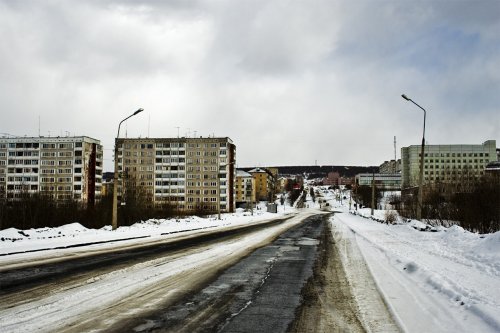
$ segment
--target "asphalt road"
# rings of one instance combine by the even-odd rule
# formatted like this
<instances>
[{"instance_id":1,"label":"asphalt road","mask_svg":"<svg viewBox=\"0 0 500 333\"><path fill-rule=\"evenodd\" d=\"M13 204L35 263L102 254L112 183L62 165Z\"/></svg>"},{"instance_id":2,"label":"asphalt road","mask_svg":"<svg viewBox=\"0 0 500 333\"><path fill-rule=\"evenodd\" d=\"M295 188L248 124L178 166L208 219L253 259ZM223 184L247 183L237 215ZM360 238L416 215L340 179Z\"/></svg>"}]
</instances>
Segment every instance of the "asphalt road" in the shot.
<instances>
[{"instance_id":1,"label":"asphalt road","mask_svg":"<svg viewBox=\"0 0 500 333\"><path fill-rule=\"evenodd\" d=\"M332 215L310 210L306 210L287 220L278 220L265 224L183 238L172 241L98 253L88 256L38 265L29 262L26 266L1 270L0 321L6 332L28 331L51 332L236 332L398 332L399 329L392 319L354 242L335 229L328 218ZM345 258L357 268L346 270ZM371 300L359 304L361 298Z\"/></svg>"},{"instance_id":2,"label":"asphalt road","mask_svg":"<svg viewBox=\"0 0 500 333\"><path fill-rule=\"evenodd\" d=\"M158 311L146 318L142 318L134 323L126 324L136 332L286 332L294 321L297 309L301 306L301 292L307 281L313 275L313 267L318 254L318 248L328 215L318 215L308 218L302 223L288 230L267 246L261 247L231 267L224 271L212 282L199 291L195 291L176 304ZM122 331L125 327L114 327L115 332Z\"/></svg>"},{"instance_id":3,"label":"asphalt road","mask_svg":"<svg viewBox=\"0 0 500 333\"><path fill-rule=\"evenodd\" d=\"M237 238L243 235L270 227L284 222L288 218L280 218L266 223L244 226L239 226L222 231L216 230L169 240L151 243L145 242L145 244L108 250L86 255L60 259L48 263L28 262L20 267L10 268L0 267L0 296L18 292L48 283L59 284L68 277L84 274L88 275L102 273L103 270L110 271L152 259L166 254L170 254L199 246L207 246L233 238Z\"/></svg>"}]
</instances>

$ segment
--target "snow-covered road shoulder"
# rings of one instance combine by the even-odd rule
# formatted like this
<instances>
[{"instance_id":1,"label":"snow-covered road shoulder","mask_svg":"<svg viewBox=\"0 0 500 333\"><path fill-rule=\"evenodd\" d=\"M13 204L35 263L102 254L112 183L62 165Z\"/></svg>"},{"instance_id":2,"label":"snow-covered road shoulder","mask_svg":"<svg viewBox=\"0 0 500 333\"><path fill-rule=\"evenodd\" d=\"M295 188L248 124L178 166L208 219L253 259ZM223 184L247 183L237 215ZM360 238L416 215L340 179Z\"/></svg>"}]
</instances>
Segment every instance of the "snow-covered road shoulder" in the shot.
<instances>
[{"instance_id":1,"label":"snow-covered road shoulder","mask_svg":"<svg viewBox=\"0 0 500 333\"><path fill-rule=\"evenodd\" d=\"M52 258L91 252L118 247L138 245L179 236L208 231L265 222L265 221L295 214L297 210L289 208L277 214L267 213L262 206L252 214L239 208L234 214L221 214L220 220L215 216L205 218L194 216L190 216L180 219L153 219L136 223L131 226L121 227L112 231L110 225L100 229L88 229L77 223L73 223L59 227L22 230L13 228L0 230L0 264L4 265L9 263L27 260Z\"/></svg>"},{"instance_id":2,"label":"snow-covered road shoulder","mask_svg":"<svg viewBox=\"0 0 500 333\"><path fill-rule=\"evenodd\" d=\"M500 332L500 232L484 236L468 232L457 226L438 232L425 232L417 231L409 225L387 225L347 213L334 215L332 222L334 226L355 238L381 293L403 329L410 332Z\"/></svg>"}]
</instances>

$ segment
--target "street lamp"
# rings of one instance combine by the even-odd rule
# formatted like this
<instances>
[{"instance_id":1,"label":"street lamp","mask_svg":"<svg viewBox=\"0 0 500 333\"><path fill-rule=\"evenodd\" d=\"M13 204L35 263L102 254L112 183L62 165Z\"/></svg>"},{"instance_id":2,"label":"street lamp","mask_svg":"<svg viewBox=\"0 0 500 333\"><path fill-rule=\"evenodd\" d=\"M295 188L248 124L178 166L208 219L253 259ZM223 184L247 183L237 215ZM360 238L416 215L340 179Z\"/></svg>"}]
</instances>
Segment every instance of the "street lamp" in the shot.
<instances>
[{"instance_id":1,"label":"street lamp","mask_svg":"<svg viewBox=\"0 0 500 333\"><path fill-rule=\"evenodd\" d=\"M402 94L402 97L406 100L411 102L421 109L424 113L423 132L421 147L420 162L419 184L418 195L417 216L417 220L421 220L422 218L423 186L424 153L425 141L425 126L426 114L426 110L407 96L404 94Z\"/></svg>"},{"instance_id":2,"label":"street lamp","mask_svg":"<svg viewBox=\"0 0 500 333\"><path fill-rule=\"evenodd\" d=\"M117 141L119 137L121 124L128 119L145 110L142 108L140 108L131 115L124 119L119 123L117 134L115 141L114 158L114 169L113 192L113 196L112 219L112 228L114 231L117 227L117 218L118 190L118 146Z\"/></svg>"}]
</instances>

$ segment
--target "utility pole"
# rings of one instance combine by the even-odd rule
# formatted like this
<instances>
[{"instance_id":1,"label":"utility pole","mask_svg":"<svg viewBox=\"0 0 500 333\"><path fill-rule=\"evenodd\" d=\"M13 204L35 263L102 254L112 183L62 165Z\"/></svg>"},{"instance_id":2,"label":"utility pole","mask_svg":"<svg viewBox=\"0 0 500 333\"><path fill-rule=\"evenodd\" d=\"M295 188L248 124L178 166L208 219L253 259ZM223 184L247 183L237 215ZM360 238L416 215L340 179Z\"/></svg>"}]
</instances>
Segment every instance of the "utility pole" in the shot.
<instances>
[{"instance_id":1,"label":"utility pole","mask_svg":"<svg viewBox=\"0 0 500 333\"><path fill-rule=\"evenodd\" d=\"M394 161L394 172L392 173L396 174L397 172L397 156L396 151L397 153L396 144L396 136L394 136L394 158L395 156Z\"/></svg>"},{"instance_id":2,"label":"utility pole","mask_svg":"<svg viewBox=\"0 0 500 333\"><path fill-rule=\"evenodd\" d=\"M349 211L351 210L352 198L352 190L350 190L349 193Z\"/></svg>"},{"instance_id":3,"label":"utility pole","mask_svg":"<svg viewBox=\"0 0 500 333\"><path fill-rule=\"evenodd\" d=\"M371 216L375 215L374 214L375 200L375 179L374 175L375 175L373 168L372 171L372 192L371 209Z\"/></svg>"}]
</instances>

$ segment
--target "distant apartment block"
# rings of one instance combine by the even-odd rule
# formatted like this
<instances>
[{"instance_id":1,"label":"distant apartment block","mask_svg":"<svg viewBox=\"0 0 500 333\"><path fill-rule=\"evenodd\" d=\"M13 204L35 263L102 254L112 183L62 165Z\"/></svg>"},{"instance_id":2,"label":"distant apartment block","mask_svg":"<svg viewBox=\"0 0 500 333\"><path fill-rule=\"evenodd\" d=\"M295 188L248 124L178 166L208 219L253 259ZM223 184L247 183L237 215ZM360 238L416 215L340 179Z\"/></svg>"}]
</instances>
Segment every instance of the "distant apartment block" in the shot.
<instances>
[{"instance_id":1,"label":"distant apartment block","mask_svg":"<svg viewBox=\"0 0 500 333\"><path fill-rule=\"evenodd\" d=\"M236 203L237 206L243 206L247 207L251 203L256 203L255 186L255 180L250 173L246 172L242 170L237 170L236 173L235 189Z\"/></svg>"},{"instance_id":2,"label":"distant apartment block","mask_svg":"<svg viewBox=\"0 0 500 333\"><path fill-rule=\"evenodd\" d=\"M326 175L328 176L323 179L323 185L338 185L338 182L340 178L340 176L339 172L330 172Z\"/></svg>"},{"instance_id":3,"label":"distant apartment block","mask_svg":"<svg viewBox=\"0 0 500 333\"><path fill-rule=\"evenodd\" d=\"M288 180L288 178L284 177L279 177L276 181L276 193L286 192L285 191Z\"/></svg>"},{"instance_id":4,"label":"distant apartment block","mask_svg":"<svg viewBox=\"0 0 500 333\"><path fill-rule=\"evenodd\" d=\"M344 185L352 185L354 181L354 179L350 177L346 177L340 176L340 172L329 172L325 178L323 180L323 185L331 185L335 186Z\"/></svg>"},{"instance_id":5,"label":"distant apartment block","mask_svg":"<svg viewBox=\"0 0 500 333\"><path fill-rule=\"evenodd\" d=\"M50 195L58 200L73 199L91 204L101 195L102 162L103 155L101 141L81 135L80 137L28 137L0 138L0 198L15 199L27 194L42 193Z\"/></svg>"},{"instance_id":6,"label":"distant apartment block","mask_svg":"<svg viewBox=\"0 0 500 333\"><path fill-rule=\"evenodd\" d=\"M379 173L384 174L389 174L400 173L401 169L401 161L399 158L396 162L395 160L385 161L379 167Z\"/></svg>"},{"instance_id":7,"label":"distant apartment block","mask_svg":"<svg viewBox=\"0 0 500 333\"><path fill-rule=\"evenodd\" d=\"M168 204L178 211L185 212L203 211L210 212L233 212L235 207L234 189L235 173L235 159L236 149L231 139L227 138L121 138L117 139L118 155L118 169L121 176L118 185L120 198L125 198L132 187L134 191L140 190L142 196L155 205Z\"/></svg>"},{"instance_id":8,"label":"distant apartment block","mask_svg":"<svg viewBox=\"0 0 500 333\"><path fill-rule=\"evenodd\" d=\"M426 145L424 152L424 183L459 183L465 179L478 178L484 175L486 166L497 159L496 140L487 140L483 144L471 145ZM418 186L421 145L413 145L401 148L402 172L402 188Z\"/></svg>"}]
</instances>

